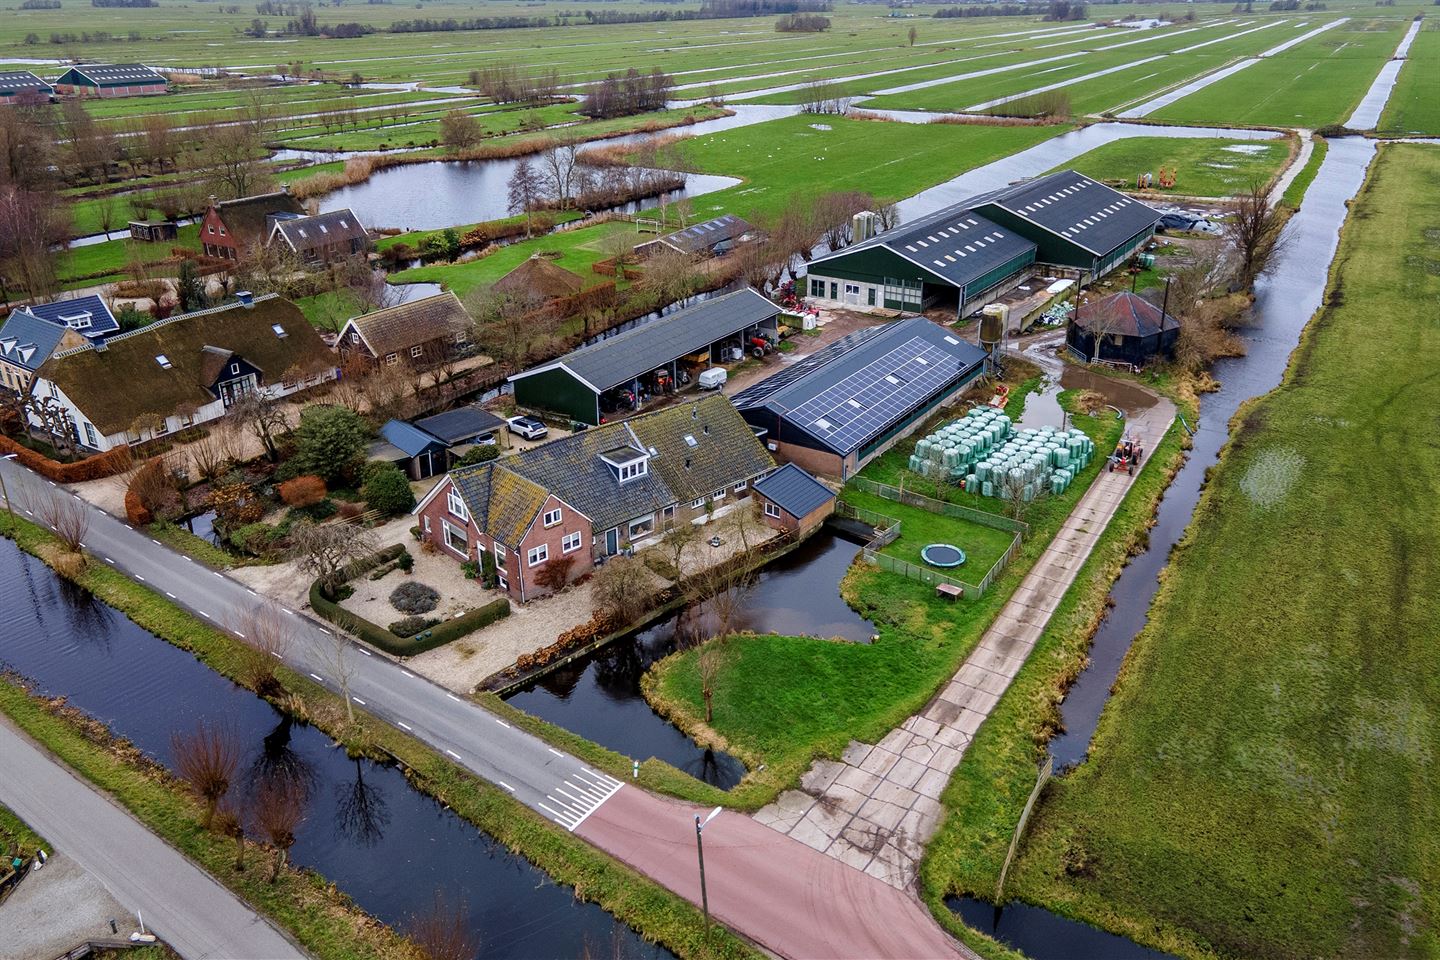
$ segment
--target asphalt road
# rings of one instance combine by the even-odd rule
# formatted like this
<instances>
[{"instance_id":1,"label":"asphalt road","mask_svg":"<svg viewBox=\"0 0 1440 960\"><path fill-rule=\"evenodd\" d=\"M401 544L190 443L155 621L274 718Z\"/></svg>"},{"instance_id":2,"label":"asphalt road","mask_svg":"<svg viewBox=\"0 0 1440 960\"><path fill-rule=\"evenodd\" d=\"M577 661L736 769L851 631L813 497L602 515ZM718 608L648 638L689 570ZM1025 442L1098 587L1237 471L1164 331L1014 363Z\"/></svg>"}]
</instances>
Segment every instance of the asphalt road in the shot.
<instances>
[{"instance_id":1,"label":"asphalt road","mask_svg":"<svg viewBox=\"0 0 1440 960\"><path fill-rule=\"evenodd\" d=\"M294 622L294 634L283 656L287 664L339 694L341 676L348 676L348 691L358 707L419 738L470 771L510 792L516 799L692 901L694 892L671 881L665 846L633 845L616 829L586 832L578 828L611 797L623 793L631 825L646 823L648 817L632 815L637 807L649 811L648 821L655 826L698 812L614 780L475 704L346 639L299 611L281 608ZM727 926L785 957L814 956L816 944L848 942L872 945L871 957L952 956L956 948L913 898L900 897L916 909L898 909L893 888L847 866L847 883L818 897L806 865L821 854L777 832L766 829L751 837L753 854L772 864L793 867L766 871L764 885L751 884L753 891L769 903L793 907L791 923L760 928L742 912L726 915ZM37 523L46 497L74 497L91 516L84 544L86 552L222 629L241 622L241 614L267 601L253 590L174 551L9 459L0 463L16 511ZM946 951L914 953L917 941L948 945ZM918 922L934 933L915 939L901 932Z\"/></svg>"},{"instance_id":2,"label":"asphalt road","mask_svg":"<svg viewBox=\"0 0 1440 960\"><path fill-rule=\"evenodd\" d=\"M232 960L300 960L308 955L226 888L14 728L0 718L0 757L4 758L0 787L0 801L98 879L125 908L142 913L145 923L187 960L222 958Z\"/></svg>"}]
</instances>

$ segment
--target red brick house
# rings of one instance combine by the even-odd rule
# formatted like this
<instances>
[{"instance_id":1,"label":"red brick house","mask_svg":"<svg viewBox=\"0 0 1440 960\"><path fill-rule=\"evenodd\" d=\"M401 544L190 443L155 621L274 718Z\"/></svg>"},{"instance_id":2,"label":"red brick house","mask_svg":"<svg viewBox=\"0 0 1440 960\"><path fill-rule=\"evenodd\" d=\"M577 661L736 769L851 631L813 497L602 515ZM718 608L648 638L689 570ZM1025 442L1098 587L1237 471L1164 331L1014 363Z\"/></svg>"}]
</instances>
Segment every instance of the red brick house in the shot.
<instances>
[{"instance_id":1,"label":"red brick house","mask_svg":"<svg viewBox=\"0 0 1440 960\"><path fill-rule=\"evenodd\" d=\"M451 471L416 508L421 536L459 560L478 560L481 550L490 551L510 598L524 603L550 591L539 582L547 564L572 556L566 579L581 577L600 558L653 541L675 524L701 523L735 509L752 509L750 486L773 469L773 461L725 396L711 395L699 400L586 430L490 462Z\"/></svg>"},{"instance_id":2,"label":"red brick house","mask_svg":"<svg viewBox=\"0 0 1440 960\"><path fill-rule=\"evenodd\" d=\"M204 253L209 256L238 261L246 258L265 244L277 219L287 219L304 216L305 212L299 200L292 196L286 189L278 192L224 201L212 197L200 224L200 236Z\"/></svg>"},{"instance_id":3,"label":"red brick house","mask_svg":"<svg viewBox=\"0 0 1440 960\"><path fill-rule=\"evenodd\" d=\"M826 520L834 512L836 493L794 463L788 463L753 484L753 494L760 506L764 522L770 527L803 537Z\"/></svg>"}]
</instances>

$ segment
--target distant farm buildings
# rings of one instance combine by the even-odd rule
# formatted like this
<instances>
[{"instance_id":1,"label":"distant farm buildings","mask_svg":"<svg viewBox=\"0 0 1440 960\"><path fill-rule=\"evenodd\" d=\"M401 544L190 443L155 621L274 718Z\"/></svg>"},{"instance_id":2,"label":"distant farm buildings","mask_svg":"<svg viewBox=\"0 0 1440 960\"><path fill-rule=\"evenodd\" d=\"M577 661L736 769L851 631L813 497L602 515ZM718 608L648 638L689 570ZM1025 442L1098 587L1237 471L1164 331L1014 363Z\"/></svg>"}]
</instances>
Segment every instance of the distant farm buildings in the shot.
<instances>
[{"instance_id":1,"label":"distant farm buildings","mask_svg":"<svg viewBox=\"0 0 1440 960\"><path fill-rule=\"evenodd\" d=\"M1152 236L1161 214L1147 205L1074 171L1063 171L966 200L810 262L806 291L809 299L832 304L919 312L931 309L954 310L959 318L974 312L1039 267L1089 283L1123 263Z\"/></svg>"},{"instance_id":2,"label":"distant farm buildings","mask_svg":"<svg viewBox=\"0 0 1440 960\"><path fill-rule=\"evenodd\" d=\"M82 64L71 67L54 82L54 90L60 94L111 98L163 94L167 89L167 82L164 76L143 64L131 63L127 64Z\"/></svg>"},{"instance_id":3,"label":"distant farm buildings","mask_svg":"<svg viewBox=\"0 0 1440 960\"><path fill-rule=\"evenodd\" d=\"M0 104L11 105L18 103L48 101L55 97L55 87L28 71L17 70L0 72Z\"/></svg>"}]
</instances>

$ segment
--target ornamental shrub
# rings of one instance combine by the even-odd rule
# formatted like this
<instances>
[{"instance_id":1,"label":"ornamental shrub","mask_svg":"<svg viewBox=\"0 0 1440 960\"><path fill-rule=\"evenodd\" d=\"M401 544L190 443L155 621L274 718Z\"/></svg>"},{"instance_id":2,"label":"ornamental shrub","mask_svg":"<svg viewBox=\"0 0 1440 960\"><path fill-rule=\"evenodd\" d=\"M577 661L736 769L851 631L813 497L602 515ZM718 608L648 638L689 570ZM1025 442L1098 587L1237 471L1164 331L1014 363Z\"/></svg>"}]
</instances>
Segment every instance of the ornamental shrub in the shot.
<instances>
[{"instance_id":1,"label":"ornamental shrub","mask_svg":"<svg viewBox=\"0 0 1440 960\"><path fill-rule=\"evenodd\" d=\"M390 595L389 600L392 606L403 613L414 615L430 612L438 606L439 594L434 588L417 581L407 581L396 586Z\"/></svg>"},{"instance_id":2,"label":"ornamental shrub","mask_svg":"<svg viewBox=\"0 0 1440 960\"><path fill-rule=\"evenodd\" d=\"M303 475L279 484L278 489L281 500L287 505L293 507L306 507L320 502L327 496L327 488L325 482L321 477L313 475Z\"/></svg>"},{"instance_id":3,"label":"ornamental shrub","mask_svg":"<svg viewBox=\"0 0 1440 960\"><path fill-rule=\"evenodd\" d=\"M392 464L384 464L382 468L367 471L368 475L360 492L370 508L387 515L395 515L409 510L415 505L415 498L405 474L397 467Z\"/></svg>"}]
</instances>

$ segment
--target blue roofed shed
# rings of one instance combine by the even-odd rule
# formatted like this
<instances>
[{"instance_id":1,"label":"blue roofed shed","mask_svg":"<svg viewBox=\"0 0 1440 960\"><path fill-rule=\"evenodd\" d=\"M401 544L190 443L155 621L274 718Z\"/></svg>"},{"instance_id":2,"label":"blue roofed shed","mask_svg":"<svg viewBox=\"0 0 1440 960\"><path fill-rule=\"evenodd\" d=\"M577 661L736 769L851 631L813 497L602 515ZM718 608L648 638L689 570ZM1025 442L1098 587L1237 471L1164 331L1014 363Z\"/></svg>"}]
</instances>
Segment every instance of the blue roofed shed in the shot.
<instances>
[{"instance_id":1,"label":"blue roofed shed","mask_svg":"<svg viewBox=\"0 0 1440 960\"><path fill-rule=\"evenodd\" d=\"M380 440L373 444L369 452L369 459L394 462L413 479L420 480L445 471L448 466L446 459L447 445L435 437L406 422L392 419L380 428Z\"/></svg>"},{"instance_id":2,"label":"blue roofed shed","mask_svg":"<svg viewBox=\"0 0 1440 960\"><path fill-rule=\"evenodd\" d=\"M787 463L752 485L762 507L766 523L775 528L793 532L805 533L822 523L833 511L837 494L795 463Z\"/></svg>"}]
</instances>

